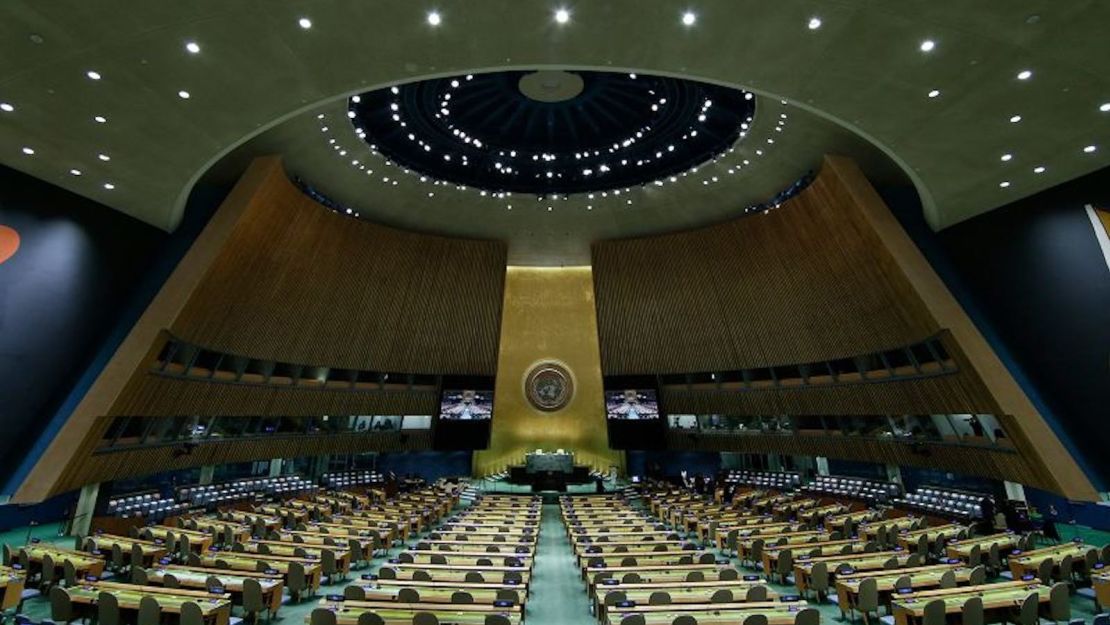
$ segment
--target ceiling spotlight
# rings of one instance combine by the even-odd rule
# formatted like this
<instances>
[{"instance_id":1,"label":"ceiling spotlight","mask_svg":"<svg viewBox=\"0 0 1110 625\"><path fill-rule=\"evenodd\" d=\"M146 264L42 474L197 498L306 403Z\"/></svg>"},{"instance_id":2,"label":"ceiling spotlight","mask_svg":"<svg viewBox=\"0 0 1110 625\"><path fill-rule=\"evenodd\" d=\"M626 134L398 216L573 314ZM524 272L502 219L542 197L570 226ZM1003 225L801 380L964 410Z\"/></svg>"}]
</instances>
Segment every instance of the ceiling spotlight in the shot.
<instances>
[{"instance_id":1,"label":"ceiling spotlight","mask_svg":"<svg viewBox=\"0 0 1110 625\"><path fill-rule=\"evenodd\" d=\"M106 183L102 186L107 190L111 190L115 189L115 185L111 183Z\"/></svg>"},{"instance_id":2,"label":"ceiling spotlight","mask_svg":"<svg viewBox=\"0 0 1110 625\"><path fill-rule=\"evenodd\" d=\"M15 110L13 105L8 103L4 102L0 104L0 110L7 112L12 112Z\"/></svg>"},{"instance_id":3,"label":"ceiling spotlight","mask_svg":"<svg viewBox=\"0 0 1110 625\"><path fill-rule=\"evenodd\" d=\"M107 119L104 117L99 115L94 117L94 121L102 124L107 122Z\"/></svg>"},{"instance_id":4,"label":"ceiling spotlight","mask_svg":"<svg viewBox=\"0 0 1110 625\"><path fill-rule=\"evenodd\" d=\"M107 162L111 160L111 158L108 154L100 153L102 154L98 154L98 158L102 161Z\"/></svg>"},{"instance_id":5,"label":"ceiling spotlight","mask_svg":"<svg viewBox=\"0 0 1110 625\"><path fill-rule=\"evenodd\" d=\"M935 98L937 97L942 93L938 90L934 89L929 92L928 95L929 98Z\"/></svg>"},{"instance_id":6,"label":"ceiling spotlight","mask_svg":"<svg viewBox=\"0 0 1110 625\"><path fill-rule=\"evenodd\" d=\"M1093 153L1097 150L1097 146L1093 145L1089 145L1085 147L1084 146L1083 151L1085 153Z\"/></svg>"},{"instance_id":7,"label":"ceiling spotlight","mask_svg":"<svg viewBox=\"0 0 1110 625\"><path fill-rule=\"evenodd\" d=\"M686 11L682 16L682 21L683 25L687 26L691 26L695 24L697 20L696 14L690 11Z\"/></svg>"},{"instance_id":8,"label":"ceiling spotlight","mask_svg":"<svg viewBox=\"0 0 1110 625\"><path fill-rule=\"evenodd\" d=\"M817 16L810 18L808 25L809 30L815 30L821 27L823 21Z\"/></svg>"},{"instance_id":9,"label":"ceiling spotlight","mask_svg":"<svg viewBox=\"0 0 1110 625\"><path fill-rule=\"evenodd\" d=\"M71 169L69 173L74 176L81 176L82 172L80 170L76 169Z\"/></svg>"},{"instance_id":10,"label":"ceiling spotlight","mask_svg":"<svg viewBox=\"0 0 1110 625\"><path fill-rule=\"evenodd\" d=\"M1032 75L1032 70L1022 70L1016 76L1018 80L1028 80Z\"/></svg>"},{"instance_id":11,"label":"ceiling spotlight","mask_svg":"<svg viewBox=\"0 0 1110 625\"><path fill-rule=\"evenodd\" d=\"M568 23L570 18L570 11L564 8L561 8L555 11L554 17L555 21L560 24L564 24Z\"/></svg>"},{"instance_id":12,"label":"ceiling spotlight","mask_svg":"<svg viewBox=\"0 0 1110 625\"><path fill-rule=\"evenodd\" d=\"M299 26L303 29L310 29L312 26L312 21L305 17L301 17L298 21Z\"/></svg>"},{"instance_id":13,"label":"ceiling spotlight","mask_svg":"<svg viewBox=\"0 0 1110 625\"><path fill-rule=\"evenodd\" d=\"M441 24L442 20L440 13L436 11L430 11L427 15L426 19L428 24L432 26L438 26Z\"/></svg>"},{"instance_id":14,"label":"ceiling spotlight","mask_svg":"<svg viewBox=\"0 0 1110 625\"><path fill-rule=\"evenodd\" d=\"M1103 103L1098 109L1102 112L1110 112L1110 102L1106 102L1108 103Z\"/></svg>"},{"instance_id":15,"label":"ceiling spotlight","mask_svg":"<svg viewBox=\"0 0 1110 625\"><path fill-rule=\"evenodd\" d=\"M1022 117L1019 115L1014 115L1008 120L1012 123L1017 123L1021 121Z\"/></svg>"},{"instance_id":16,"label":"ceiling spotlight","mask_svg":"<svg viewBox=\"0 0 1110 625\"><path fill-rule=\"evenodd\" d=\"M185 48L189 53L194 54L198 54L200 51L200 46L195 42L190 41L186 43Z\"/></svg>"},{"instance_id":17,"label":"ceiling spotlight","mask_svg":"<svg viewBox=\"0 0 1110 625\"><path fill-rule=\"evenodd\" d=\"M1013 156L1012 154L1008 153L1001 155L1001 161L1006 162L1012 160Z\"/></svg>"},{"instance_id":18,"label":"ceiling spotlight","mask_svg":"<svg viewBox=\"0 0 1110 625\"><path fill-rule=\"evenodd\" d=\"M920 47L921 52L930 52L934 50L936 46L935 41L927 39L921 42Z\"/></svg>"},{"instance_id":19,"label":"ceiling spotlight","mask_svg":"<svg viewBox=\"0 0 1110 625\"><path fill-rule=\"evenodd\" d=\"M1038 166L1033 169L1034 174L1040 174L1045 172L1047 167L1043 166Z\"/></svg>"},{"instance_id":20,"label":"ceiling spotlight","mask_svg":"<svg viewBox=\"0 0 1110 625\"><path fill-rule=\"evenodd\" d=\"M93 70L89 70L86 74L88 78L92 79L93 80L100 80L102 77L99 73Z\"/></svg>"},{"instance_id":21,"label":"ceiling spotlight","mask_svg":"<svg viewBox=\"0 0 1110 625\"><path fill-rule=\"evenodd\" d=\"M188 91L182 90L178 92L178 96L182 99L188 99L192 96L191 95Z\"/></svg>"},{"instance_id":22,"label":"ceiling spotlight","mask_svg":"<svg viewBox=\"0 0 1110 625\"><path fill-rule=\"evenodd\" d=\"M1007 188L1012 184L1008 181L1004 181L999 184L1000 189L1001 188Z\"/></svg>"},{"instance_id":23,"label":"ceiling spotlight","mask_svg":"<svg viewBox=\"0 0 1110 625\"><path fill-rule=\"evenodd\" d=\"M22 153L29 156L35 154L35 152L32 148L28 147L23 147L22 149Z\"/></svg>"}]
</instances>

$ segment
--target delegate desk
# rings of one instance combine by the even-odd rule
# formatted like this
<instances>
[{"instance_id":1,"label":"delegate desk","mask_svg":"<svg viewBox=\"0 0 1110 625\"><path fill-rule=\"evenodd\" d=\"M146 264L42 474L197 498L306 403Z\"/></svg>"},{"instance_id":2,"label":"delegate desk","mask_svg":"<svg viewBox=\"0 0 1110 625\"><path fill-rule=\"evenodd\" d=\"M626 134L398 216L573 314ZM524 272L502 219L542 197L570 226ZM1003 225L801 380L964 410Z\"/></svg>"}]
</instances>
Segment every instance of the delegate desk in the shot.
<instances>
[{"instance_id":1,"label":"delegate desk","mask_svg":"<svg viewBox=\"0 0 1110 625\"><path fill-rule=\"evenodd\" d=\"M729 564L715 563L676 564L672 565L661 564L626 566L592 566L588 565L582 569L584 581L593 578L600 573L609 574L610 577L622 577L629 573L634 573L643 578L654 577L659 573L665 573L675 576L687 576L693 572L701 573L703 577L720 576L720 572L727 569L736 570Z\"/></svg>"},{"instance_id":2,"label":"delegate desk","mask_svg":"<svg viewBox=\"0 0 1110 625\"><path fill-rule=\"evenodd\" d=\"M206 551L214 544L215 538L212 534L201 530L194 530L164 526L153 526L144 528L140 532L140 537L144 540L157 544L166 545L172 535L174 544L168 546L173 549L182 535L188 537L190 550L199 553Z\"/></svg>"},{"instance_id":3,"label":"delegate desk","mask_svg":"<svg viewBox=\"0 0 1110 625\"><path fill-rule=\"evenodd\" d=\"M73 564L78 577L82 578L87 576L102 577L106 562L100 555L59 547L44 543L32 543L21 548L21 554L25 554L26 558L20 557L21 562L32 572L41 569L44 556L49 555L53 561L55 569L55 577L60 577L64 570L64 563L67 559Z\"/></svg>"},{"instance_id":4,"label":"delegate desk","mask_svg":"<svg viewBox=\"0 0 1110 625\"><path fill-rule=\"evenodd\" d=\"M915 625L923 621L925 605L931 600L940 599L944 601L946 615L961 614L963 604L967 599L976 596L982 599L986 622L1000 622L1006 619L1007 612L1019 608L1026 596L1036 593L1042 606L1049 602L1051 588L1037 583L1018 581L926 591L897 596L892 605L896 625Z\"/></svg>"},{"instance_id":5,"label":"delegate desk","mask_svg":"<svg viewBox=\"0 0 1110 625\"><path fill-rule=\"evenodd\" d=\"M735 625L744 621L749 615L760 614L766 616L769 625L794 625L797 613L809 607L804 601L784 602L778 601L772 602L761 602L716 604L712 603L681 605L638 605L627 607L610 607L603 622L609 625L619 625L625 617L638 614L644 617L646 625L671 625L675 619L681 616L693 616L699 625Z\"/></svg>"},{"instance_id":6,"label":"delegate desk","mask_svg":"<svg viewBox=\"0 0 1110 625\"><path fill-rule=\"evenodd\" d=\"M864 579L875 579L880 598L891 595L895 592L895 582L904 577L908 577L914 590L938 588L942 578L948 571L952 571L957 585L965 585L969 583L972 570L962 563L956 564L942 564L886 570L850 573L837 579L835 585L838 602L842 615L847 615L857 608L860 587Z\"/></svg>"},{"instance_id":7,"label":"delegate desk","mask_svg":"<svg viewBox=\"0 0 1110 625\"><path fill-rule=\"evenodd\" d=\"M173 549L173 546L168 546L163 543L109 534L98 534L85 539L85 545L91 545L90 551L95 550L105 553L111 553L112 547L118 545L123 554L124 559L131 565L149 566L164 556ZM141 562L130 562L136 546L141 550Z\"/></svg>"},{"instance_id":8,"label":"delegate desk","mask_svg":"<svg viewBox=\"0 0 1110 625\"><path fill-rule=\"evenodd\" d=\"M6 566L0 566L0 589L2 589L2 598L0 598L0 611L5 611L16 607L20 604L25 585L25 571Z\"/></svg>"},{"instance_id":9,"label":"delegate desk","mask_svg":"<svg viewBox=\"0 0 1110 625\"><path fill-rule=\"evenodd\" d=\"M975 546L979 546L984 559L991 545L998 544L1001 555L1005 556L1008 552L1017 547L1017 541L1019 536L1013 533L1007 532L1003 533L960 540L956 539L949 540L946 548L946 552L949 558L959 558L965 560L970 559L970 553Z\"/></svg>"},{"instance_id":10,"label":"delegate desk","mask_svg":"<svg viewBox=\"0 0 1110 625\"><path fill-rule=\"evenodd\" d=\"M304 558L260 555L241 552L211 552L201 555L190 561L189 565L194 567L199 566L210 568L239 571L258 571L260 562L283 575L284 582L289 585L289 570L292 565L298 565L303 568L307 586L313 592L317 591L320 587L322 575L322 566L318 560L309 560ZM221 562L226 564L226 568L220 565Z\"/></svg>"},{"instance_id":11,"label":"delegate desk","mask_svg":"<svg viewBox=\"0 0 1110 625\"><path fill-rule=\"evenodd\" d=\"M135 618L129 614L137 614L141 598L149 597L156 599L163 613L179 615L183 604L187 602L194 602L199 606L205 623L211 625L228 625L230 619L231 605L230 595L182 589L171 589L155 586L144 586L100 581L93 583L83 583L65 589L77 612L88 617L96 617L100 592L107 592L115 596L121 611L125 614L122 622L135 622Z\"/></svg>"},{"instance_id":12,"label":"delegate desk","mask_svg":"<svg viewBox=\"0 0 1110 625\"><path fill-rule=\"evenodd\" d=\"M234 603L242 604L243 584L246 579L256 580L261 587L264 604L269 606L270 613L275 615L282 604L282 596L284 585L281 574L269 574L262 572L244 571L175 565L161 565L147 571L147 585L163 586L165 575L169 574L176 578L182 588L208 590L208 578L217 577L225 591L231 595Z\"/></svg>"},{"instance_id":13,"label":"delegate desk","mask_svg":"<svg viewBox=\"0 0 1110 625\"><path fill-rule=\"evenodd\" d=\"M894 560L895 568L906 567L915 556L903 550L897 551L875 552L826 556L817 558L799 557L794 564L795 584L801 594L805 595L808 589L813 566L818 563L824 563L827 567L830 585L834 583L838 577L837 570L846 567L854 573L862 571L872 571L886 568L887 563Z\"/></svg>"},{"instance_id":14,"label":"delegate desk","mask_svg":"<svg viewBox=\"0 0 1110 625\"><path fill-rule=\"evenodd\" d=\"M484 625L486 617L492 615L501 615L508 619L511 625L520 625L523 618L522 606L500 607L491 605L469 604L449 604L346 601L334 601L322 599L319 606L335 613L337 625L358 625L360 615L368 612L377 614L388 625L411 625L416 614L423 612L433 613L440 623L448 623L462 625ZM313 617L309 613L305 618L305 623L311 624Z\"/></svg>"},{"instance_id":15,"label":"delegate desk","mask_svg":"<svg viewBox=\"0 0 1110 625\"><path fill-rule=\"evenodd\" d=\"M777 592L769 588L760 580L737 580L728 581L676 582L644 582L622 583L618 580L606 580L600 585L591 584L591 599L594 604L595 612L600 617L604 616L606 602L613 603L612 593L620 593L621 601L629 601L639 604L649 604L652 593L664 592L669 595L671 604L701 604L710 603L713 594L720 590L728 590L736 597L745 597L751 588L761 588L766 590L766 600L776 600L779 596Z\"/></svg>"},{"instance_id":16,"label":"delegate desk","mask_svg":"<svg viewBox=\"0 0 1110 625\"><path fill-rule=\"evenodd\" d=\"M410 565L390 564L379 568L378 579L383 582L397 582L408 583L413 582L456 583L483 582L498 583L491 580L500 580L500 583L521 588L527 588L530 581L530 571L498 566L496 571L490 567L446 568L438 567L431 569L425 567L428 565Z\"/></svg>"},{"instance_id":17,"label":"delegate desk","mask_svg":"<svg viewBox=\"0 0 1110 625\"><path fill-rule=\"evenodd\" d=\"M962 533L966 534L967 528L957 524L947 524L942 526L926 527L914 530L903 530L899 531L897 541L899 545L907 549L917 549L923 535L931 550L939 538L944 537L946 541L950 538L958 536Z\"/></svg>"},{"instance_id":18,"label":"delegate desk","mask_svg":"<svg viewBox=\"0 0 1110 625\"><path fill-rule=\"evenodd\" d=\"M336 569L344 575L350 574L351 554L348 545L324 546L315 546L304 543L288 543L279 541L261 540L252 540L245 543L237 543L244 546L245 552L232 551L236 553L249 553L265 557L277 556L290 557L306 560L323 562L329 551L335 562Z\"/></svg>"},{"instance_id":19,"label":"delegate desk","mask_svg":"<svg viewBox=\"0 0 1110 625\"><path fill-rule=\"evenodd\" d=\"M1049 559L1053 561L1053 566L1058 567L1062 558L1071 555L1077 569L1083 569L1086 565L1086 557L1088 552L1093 550L1097 552L1097 548L1092 545L1081 543L1069 542L1044 548L1023 552L1016 550L1011 551L1008 561L1010 570L1014 580L1021 580L1025 574L1037 575L1039 566L1043 560Z\"/></svg>"},{"instance_id":20,"label":"delegate desk","mask_svg":"<svg viewBox=\"0 0 1110 625\"><path fill-rule=\"evenodd\" d=\"M496 601L510 601L514 604L522 604L519 588L504 584L482 583L471 583L467 584L449 583L423 582L424 586L416 586L409 583L399 584L394 579L392 585L378 581L358 580L345 591L346 598L360 601L387 602L398 602L397 597L403 589L410 589L418 592L420 603L451 604L456 592L467 592L476 604L492 605ZM359 590L351 591L356 586Z\"/></svg>"}]
</instances>

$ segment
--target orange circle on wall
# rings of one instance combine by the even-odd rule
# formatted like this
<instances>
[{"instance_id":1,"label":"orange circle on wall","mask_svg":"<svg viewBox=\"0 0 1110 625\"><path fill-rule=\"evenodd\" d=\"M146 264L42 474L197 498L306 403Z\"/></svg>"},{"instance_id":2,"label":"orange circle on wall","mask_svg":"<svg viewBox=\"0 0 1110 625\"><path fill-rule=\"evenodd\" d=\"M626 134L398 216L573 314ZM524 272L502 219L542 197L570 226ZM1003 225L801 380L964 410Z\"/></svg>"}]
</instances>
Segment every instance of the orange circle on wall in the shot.
<instances>
[{"instance_id":1,"label":"orange circle on wall","mask_svg":"<svg viewBox=\"0 0 1110 625\"><path fill-rule=\"evenodd\" d=\"M20 246L20 237L17 231L11 227L0 224L0 264L2 264L14 255Z\"/></svg>"}]
</instances>

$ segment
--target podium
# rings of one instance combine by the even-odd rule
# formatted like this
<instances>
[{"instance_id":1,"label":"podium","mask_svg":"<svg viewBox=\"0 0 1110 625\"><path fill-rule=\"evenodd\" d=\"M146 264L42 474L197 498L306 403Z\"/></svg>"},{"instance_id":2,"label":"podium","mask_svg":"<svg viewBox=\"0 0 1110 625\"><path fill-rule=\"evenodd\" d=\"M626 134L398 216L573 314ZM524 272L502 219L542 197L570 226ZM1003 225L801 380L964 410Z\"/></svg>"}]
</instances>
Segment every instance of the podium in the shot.
<instances>
[{"instance_id":1,"label":"podium","mask_svg":"<svg viewBox=\"0 0 1110 625\"><path fill-rule=\"evenodd\" d=\"M509 482L514 484L531 485L534 492L547 490L565 492L568 484L581 484L590 482L590 471L588 466L575 466L573 453L561 449L553 452L547 452L538 449L526 454L524 465L511 466L509 470Z\"/></svg>"}]
</instances>

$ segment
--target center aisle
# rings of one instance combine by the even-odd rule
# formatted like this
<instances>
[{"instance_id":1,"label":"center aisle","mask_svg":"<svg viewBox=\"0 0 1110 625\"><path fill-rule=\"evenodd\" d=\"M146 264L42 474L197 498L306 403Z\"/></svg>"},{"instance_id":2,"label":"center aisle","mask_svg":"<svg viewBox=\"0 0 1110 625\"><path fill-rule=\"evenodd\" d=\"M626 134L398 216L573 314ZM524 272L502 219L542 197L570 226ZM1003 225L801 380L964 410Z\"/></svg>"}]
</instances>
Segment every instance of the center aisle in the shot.
<instances>
[{"instance_id":1,"label":"center aisle","mask_svg":"<svg viewBox=\"0 0 1110 625\"><path fill-rule=\"evenodd\" d=\"M597 625L590 612L587 597L560 512L559 504L546 504L542 506L541 526L531 584L532 594L527 603L525 620L531 625L557 625L565 624Z\"/></svg>"}]
</instances>

